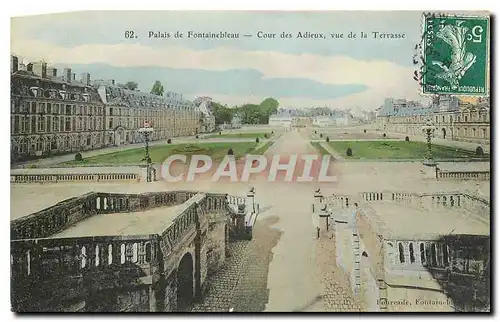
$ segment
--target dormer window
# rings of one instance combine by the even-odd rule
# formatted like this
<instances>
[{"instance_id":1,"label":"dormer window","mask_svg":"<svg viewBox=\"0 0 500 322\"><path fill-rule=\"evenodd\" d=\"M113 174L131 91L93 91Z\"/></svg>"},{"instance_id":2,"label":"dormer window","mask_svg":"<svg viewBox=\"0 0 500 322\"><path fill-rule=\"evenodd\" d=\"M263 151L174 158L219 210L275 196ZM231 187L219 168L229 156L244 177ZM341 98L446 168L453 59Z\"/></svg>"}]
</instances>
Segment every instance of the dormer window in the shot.
<instances>
[{"instance_id":1,"label":"dormer window","mask_svg":"<svg viewBox=\"0 0 500 322\"><path fill-rule=\"evenodd\" d=\"M35 97L39 97L41 95L39 94L40 88L36 86L32 86L34 87L30 87L30 90L33 96Z\"/></svg>"},{"instance_id":2,"label":"dormer window","mask_svg":"<svg viewBox=\"0 0 500 322\"><path fill-rule=\"evenodd\" d=\"M60 89L59 94L63 100L65 100L67 96L67 92L63 90L61 90Z\"/></svg>"}]
</instances>

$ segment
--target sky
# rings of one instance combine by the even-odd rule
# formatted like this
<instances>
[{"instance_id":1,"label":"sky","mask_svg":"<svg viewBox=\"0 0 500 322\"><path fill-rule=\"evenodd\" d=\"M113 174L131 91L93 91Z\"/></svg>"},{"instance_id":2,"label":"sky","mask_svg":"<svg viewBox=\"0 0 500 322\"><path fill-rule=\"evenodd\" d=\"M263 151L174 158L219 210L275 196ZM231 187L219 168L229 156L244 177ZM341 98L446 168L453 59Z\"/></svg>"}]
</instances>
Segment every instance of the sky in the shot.
<instances>
[{"instance_id":1,"label":"sky","mask_svg":"<svg viewBox=\"0 0 500 322\"><path fill-rule=\"evenodd\" d=\"M87 11L11 18L11 53L19 56L30 62L42 60L59 68L71 67L75 73L90 72L92 79L113 79L120 83L137 81L141 90L149 92L155 80L160 80L166 89L180 93L188 99L203 95L230 106L248 103L258 103L267 97L275 97L283 108L327 106L340 109L357 108L369 111L378 108L386 97L420 100L418 83L413 80L414 67L412 61L415 46L421 38L421 13L416 11L384 12L280 12L276 11L230 12L116 11ZM200 39L186 38L188 31L240 33L240 39ZM177 31L183 32L184 38L149 38L150 32L173 34ZM298 39L298 32L323 33L327 39ZM405 36L398 39L374 39L373 31L381 33L397 33ZM258 31L268 34L275 33L275 39L257 38ZM137 38L125 38L125 31L133 31ZM343 39L333 39L330 34L343 34ZM283 32L292 34L292 38L280 38ZM360 32L367 34L368 38L360 39ZM350 32L357 36L353 39L347 37Z\"/></svg>"}]
</instances>

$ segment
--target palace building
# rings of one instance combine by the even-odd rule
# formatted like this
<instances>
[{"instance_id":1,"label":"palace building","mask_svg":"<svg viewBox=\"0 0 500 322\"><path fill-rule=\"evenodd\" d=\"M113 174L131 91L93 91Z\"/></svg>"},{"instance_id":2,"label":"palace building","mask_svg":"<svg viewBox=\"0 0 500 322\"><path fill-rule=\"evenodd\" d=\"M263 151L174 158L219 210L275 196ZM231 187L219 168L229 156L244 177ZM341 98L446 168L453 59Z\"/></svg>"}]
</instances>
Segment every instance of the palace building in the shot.
<instances>
[{"instance_id":1,"label":"palace building","mask_svg":"<svg viewBox=\"0 0 500 322\"><path fill-rule=\"evenodd\" d=\"M490 104L488 99L481 99L474 103L461 101L455 97L447 96L441 96L433 100L434 101L427 107L422 106L419 102L409 101L402 99L387 98L384 103L377 111L377 127L382 131L386 131L414 135L420 135L422 132L422 126L430 119L436 127L435 137L446 139L482 144L489 144L490 140Z\"/></svg>"},{"instance_id":2,"label":"palace building","mask_svg":"<svg viewBox=\"0 0 500 322\"><path fill-rule=\"evenodd\" d=\"M212 129L205 124L213 117L198 108L193 102L183 99L179 93L167 92L162 96L125 89L116 85L114 80L105 81L101 80L91 82L90 74L84 72L78 80L70 68L65 68L58 74L58 69L48 66L44 61L26 64L15 56L11 56L11 161L19 161L37 157L44 157L56 154L70 153L141 142L144 140L138 131L147 121L155 128L150 140L158 140L181 136L193 135Z\"/></svg>"}]
</instances>

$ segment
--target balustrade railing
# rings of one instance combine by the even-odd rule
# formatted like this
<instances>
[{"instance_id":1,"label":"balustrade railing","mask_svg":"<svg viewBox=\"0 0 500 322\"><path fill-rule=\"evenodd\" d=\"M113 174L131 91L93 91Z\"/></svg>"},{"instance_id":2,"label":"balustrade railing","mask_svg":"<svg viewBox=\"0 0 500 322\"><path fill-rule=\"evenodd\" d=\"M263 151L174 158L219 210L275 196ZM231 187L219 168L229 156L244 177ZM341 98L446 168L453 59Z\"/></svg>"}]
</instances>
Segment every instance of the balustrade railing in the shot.
<instances>
[{"instance_id":1,"label":"balustrade railing","mask_svg":"<svg viewBox=\"0 0 500 322\"><path fill-rule=\"evenodd\" d=\"M84 182L92 182L115 181L138 181L140 178L139 174L135 173L97 173L93 174L10 174L10 183L46 183L69 182L73 182L77 181Z\"/></svg>"},{"instance_id":2,"label":"balustrade railing","mask_svg":"<svg viewBox=\"0 0 500 322\"><path fill-rule=\"evenodd\" d=\"M490 180L490 171L446 171L438 170L437 173L437 179L446 179L467 180Z\"/></svg>"},{"instance_id":3,"label":"balustrade railing","mask_svg":"<svg viewBox=\"0 0 500 322\"><path fill-rule=\"evenodd\" d=\"M61 276L77 276L90 271L100 271L105 272L129 270L142 270L138 276L150 275L151 263L157 261L158 237L154 235L144 236L105 236L49 239L11 240L11 269L14 279L38 278L45 279L57 278Z\"/></svg>"}]
</instances>

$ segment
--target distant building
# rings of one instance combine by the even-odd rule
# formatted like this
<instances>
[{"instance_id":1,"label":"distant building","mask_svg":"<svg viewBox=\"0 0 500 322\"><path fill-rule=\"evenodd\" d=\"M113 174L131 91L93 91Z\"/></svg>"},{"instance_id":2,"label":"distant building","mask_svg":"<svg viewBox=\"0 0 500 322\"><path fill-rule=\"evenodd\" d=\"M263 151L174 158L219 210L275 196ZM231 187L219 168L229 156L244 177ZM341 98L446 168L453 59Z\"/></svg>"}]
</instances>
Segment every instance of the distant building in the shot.
<instances>
[{"instance_id":1,"label":"distant building","mask_svg":"<svg viewBox=\"0 0 500 322\"><path fill-rule=\"evenodd\" d=\"M293 116L290 114L283 114L281 115L273 115L269 117L269 125L272 126L292 127L293 121Z\"/></svg>"},{"instance_id":2,"label":"distant building","mask_svg":"<svg viewBox=\"0 0 500 322\"><path fill-rule=\"evenodd\" d=\"M314 117L312 124L319 127L324 127L337 126L341 127L351 125L353 122L353 118L351 114L347 111L334 111L328 115L319 115Z\"/></svg>"},{"instance_id":3,"label":"distant building","mask_svg":"<svg viewBox=\"0 0 500 322\"><path fill-rule=\"evenodd\" d=\"M16 56L11 56L11 157L13 161L34 157L41 157L56 153L81 151L99 148L106 146L106 114L105 107L96 89L90 85L87 78L76 80L69 69L65 70L66 75L58 76L55 69L47 68L46 63L42 62L32 64L27 71L24 66L15 65L19 62ZM51 74L46 74L48 69Z\"/></svg>"},{"instance_id":4,"label":"distant building","mask_svg":"<svg viewBox=\"0 0 500 322\"><path fill-rule=\"evenodd\" d=\"M63 153L77 152L105 147L142 142L143 138L138 131L147 121L155 128L150 139L157 140L180 136L193 135L198 131L213 128L215 121L206 121L202 113L193 102L182 99L182 95L168 91L162 96L125 89L116 85L114 80L104 81L91 81L91 75L83 72L78 80L70 68L64 68L59 75L57 69L49 66L43 61L26 64L16 56L11 56L11 161L19 161L35 157L40 157Z\"/></svg>"},{"instance_id":5,"label":"distant building","mask_svg":"<svg viewBox=\"0 0 500 322\"><path fill-rule=\"evenodd\" d=\"M396 100L391 98L386 99L383 105L377 111L376 122L379 130L414 135L420 135L422 132L422 126L428 119L432 120L437 129L434 135L439 138L483 144L489 144L490 140L490 111L489 100L484 100L480 101L474 105L470 103L462 103L456 97L446 96L441 96L429 105L424 107L420 103L401 99Z\"/></svg>"},{"instance_id":6,"label":"distant building","mask_svg":"<svg viewBox=\"0 0 500 322\"><path fill-rule=\"evenodd\" d=\"M230 125L232 129L238 129L242 127L242 124L241 119L238 114L234 114L236 115L233 115Z\"/></svg>"},{"instance_id":7,"label":"distant building","mask_svg":"<svg viewBox=\"0 0 500 322\"><path fill-rule=\"evenodd\" d=\"M292 125L296 127L306 127L312 124L312 118L308 116L295 116L292 121Z\"/></svg>"}]
</instances>

